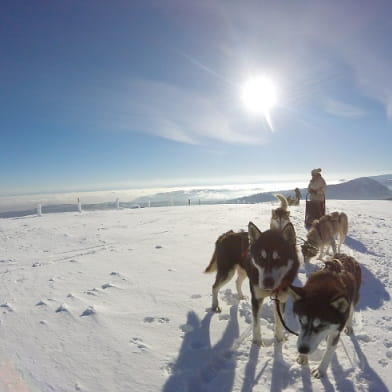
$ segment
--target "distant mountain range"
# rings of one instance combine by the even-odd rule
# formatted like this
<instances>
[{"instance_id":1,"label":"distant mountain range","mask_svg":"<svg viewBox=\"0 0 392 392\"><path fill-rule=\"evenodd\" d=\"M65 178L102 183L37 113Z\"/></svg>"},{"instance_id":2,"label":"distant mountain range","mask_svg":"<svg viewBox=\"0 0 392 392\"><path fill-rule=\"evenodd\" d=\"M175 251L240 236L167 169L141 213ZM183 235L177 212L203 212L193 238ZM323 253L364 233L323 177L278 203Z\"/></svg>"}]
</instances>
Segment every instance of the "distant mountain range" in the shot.
<instances>
[{"instance_id":1,"label":"distant mountain range","mask_svg":"<svg viewBox=\"0 0 392 392\"><path fill-rule=\"evenodd\" d=\"M392 199L392 174L387 175L370 177L363 177L351 180L343 183L331 185L327 185L326 196L327 199L349 200L369 200ZM256 203L276 200L274 196L275 193L280 193L286 196L290 195L294 198L294 190L289 191L285 190L279 190L281 191L270 192L266 192L252 195L230 200L231 203ZM302 187L301 191L303 199L306 199L307 189ZM389 183L389 187L385 185Z\"/></svg>"},{"instance_id":2,"label":"distant mountain range","mask_svg":"<svg viewBox=\"0 0 392 392\"><path fill-rule=\"evenodd\" d=\"M120 201L120 208L127 208L152 207L174 205L199 204L245 203L257 203L275 201L274 194L280 193L286 196L290 195L294 197L294 190L278 190L271 192L265 192L234 198L228 200L227 196L229 189L222 189L218 191L215 189L196 189L192 190L180 190L172 192L165 192L147 196L130 201ZM380 199L392 200L392 174L368 177L363 177L333 185L327 185L326 199L349 200L382 200ZM42 213L52 213L78 211L76 204L59 204L42 206ZM23 210L0 212L0 218L5 218L18 217L36 214L36 207ZM112 202L103 202L105 203L83 204L83 210L104 210L116 208L116 203ZM303 200L306 198L307 189L302 187L301 191Z\"/></svg>"}]
</instances>

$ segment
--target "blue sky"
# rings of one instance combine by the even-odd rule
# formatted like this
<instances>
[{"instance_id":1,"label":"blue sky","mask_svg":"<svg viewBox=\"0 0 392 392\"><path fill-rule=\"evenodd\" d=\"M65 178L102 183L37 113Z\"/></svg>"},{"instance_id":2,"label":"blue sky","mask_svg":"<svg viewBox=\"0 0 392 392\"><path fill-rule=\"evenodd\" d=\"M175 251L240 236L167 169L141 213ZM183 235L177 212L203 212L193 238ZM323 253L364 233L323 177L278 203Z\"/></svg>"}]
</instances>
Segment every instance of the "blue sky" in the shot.
<instances>
[{"instance_id":1,"label":"blue sky","mask_svg":"<svg viewBox=\"0 0 392 392\"><path fill-rule=\"evenodd\" d=\"M0 193L102 189L157 185L236 182L307 177L313 167L322 167L326 177L341 178L392 172L392 53L390 39L392 35L392 4L388 1L196 1L46 0L36 1L2 0L0 4L0 119L1 141L0 168ZM272 131L263 117L253 115L246 110L240 99L241 86L248 77L259 74L267 75L276 83L279 94L278 103L271 113Z\"/></svg>"}]
</instances>

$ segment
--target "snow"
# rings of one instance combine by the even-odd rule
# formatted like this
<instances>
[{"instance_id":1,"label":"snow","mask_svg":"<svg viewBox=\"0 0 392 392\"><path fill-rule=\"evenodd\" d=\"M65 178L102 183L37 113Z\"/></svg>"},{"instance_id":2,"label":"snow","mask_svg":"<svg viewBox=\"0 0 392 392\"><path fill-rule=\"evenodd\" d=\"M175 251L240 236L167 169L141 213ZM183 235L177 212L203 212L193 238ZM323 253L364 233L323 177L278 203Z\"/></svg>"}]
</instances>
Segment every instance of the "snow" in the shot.
<instances>
[{"instance_id":1,"label":"snow","mask_svg":"<svg viewBox=\"0 0 392 392\"><path fill-rule=\"evenodd\" d=\"M161 392L280 391L386 391L392 389L392 314L390 298L392 283L390 273L392 218L391 201L327 201L328 211L345 211L349 218L349 235L342 250L356 258L362 264L363 282L360 301L355 312L353 337L342 336L325 378L320 380L312 377L308 366L301 367L296 361L296 337L288 334L286 343L278 344L273 340L272 305L267 300L262 312L261 329L267 345L258 349L251 342L251 310L249 300L239 302L236 297L234 279L220 291L220 300L223 310L219 315L209 311L214 274L202 274L212 254L216 237L230 229L245 229L251 220L262 229L268 228L272 203L244 205L201 205L63 213L0 220L0 341L0 391L11 392L24 391ZM290 209L298 237L305 238L306 232L303 226L304 204ZM306 273L321 266L321 261L313 260L307 269L301 264L297 283L306 281ZM299 329L288 302L287 323L293 330ZM321 346L311 358L310 368L319 362L325 346ZM244 290L249 297L249 287L244 283Z\"/></svg>"}]
</instances>

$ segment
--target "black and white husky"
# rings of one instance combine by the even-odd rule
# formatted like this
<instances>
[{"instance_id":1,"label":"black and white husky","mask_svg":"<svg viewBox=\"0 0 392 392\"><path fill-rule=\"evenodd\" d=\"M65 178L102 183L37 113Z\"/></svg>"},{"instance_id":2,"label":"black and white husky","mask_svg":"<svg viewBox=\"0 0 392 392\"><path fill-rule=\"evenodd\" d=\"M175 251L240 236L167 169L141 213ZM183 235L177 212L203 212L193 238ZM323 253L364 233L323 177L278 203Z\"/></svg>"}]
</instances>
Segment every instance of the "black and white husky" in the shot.
<instances>
[{"instance_id":1,"label":"black and white husky","mask_svg":"<svg viewBox=\"0 0 392 392\"><path fill-rule=\"evenodd\" d=\"M290 292L294 301L293 309L300 325L300 332L297 343L299 355L297 362L305 365L308 361L308 354L312 354L322 340L327 339L327 347L319 366L311 371L316 378L324 376L334 353L342 331L349 335L353 332L352 321L354 307L358 301L361 281L361 269L359 263L353 258L344 254L336 254L333 260L325 261L325 268L311 274L304 287L290 287Z\"/></svg>"},{"instance_id":2,"label":"black and white husky","mask_svg":"<svg viewBox=\"0 0 392 392\"><path fill-rule=\"evenodd\" d=\"M296 276L299 265L295 244L295 230L291 223L287 224L283 230L268 230L261 232L253 223L249 221L248 232L235 233L231 231L224 234L218 238L212 258L205 272L211 272L216 271L216 277L212 289L212 310L217 312L221 311L218 301L218 295L219 289L233 278L236 270L238 270L237 289L240 299L244 297L241 288L243 280L248 276L250 285L253 319L253 342L258 345L263 345L260 329L260 316L263 300L272 295L276 296L279 301L280 310L283 314L284 305L288 298L288 290ZM275 336L278 341L284 340L283 327L275 306L274 312L275 318Z\"/></svg>"}]
</instances>

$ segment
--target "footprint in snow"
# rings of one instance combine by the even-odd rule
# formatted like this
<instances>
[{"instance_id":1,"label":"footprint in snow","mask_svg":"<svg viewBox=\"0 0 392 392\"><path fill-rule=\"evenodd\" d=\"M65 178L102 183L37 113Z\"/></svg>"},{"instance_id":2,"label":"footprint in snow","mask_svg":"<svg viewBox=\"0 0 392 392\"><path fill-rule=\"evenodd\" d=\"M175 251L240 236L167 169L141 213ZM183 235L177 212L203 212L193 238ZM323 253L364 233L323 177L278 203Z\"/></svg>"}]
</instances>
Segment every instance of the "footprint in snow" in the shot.
<instances>
[{"instance_id":1,"label":"footprint in snow","mask_svg":"<svg viewBox=\"0 0 392 392\"><path fill-rule=\"evenodd\" d=\"M146 317L142 320L146 323L151 323L155 322L162 323L167 323L171 320L169 318L165 317L153 317L150 316Z\"/></svg>"},{"instance_id":2,"label":"footprint in snow","mask_svg":"<svg viewBox=\"0 0 392 392\"><path fill-rule=\"evenodd\" d=\"M89 316L94 315L97 313L94 307L93 306L89 306L81 315L81 317Z\"/></svg>"},{"instance_id":3,"label":"footprint in snow","mask_svg":"<svg viewBox=\"0 0 392 392\"><path fill-rule=\"evenodd\" d=\"M389 363L389 361L387 359L383 358L384 359L380 359L378 362L382 367L386 367Z\"/></svg>"},{"instance_id":4,"label":"footprint in snow","mask_svg":"<svg viewBox=\"0 0 392 392\"><path fill-rule=\"evenodd\" d=\"M6 311L10 312L14 312L14 310L12 306L8 303L3 303L5 304L1 304L0 307L4 309L4 312L2 313L6 313Z\"/></svg>"},{"instance_id":5,"label":"footprint in snow","mask_svg":"<svg viewBox=\"0 0 392 392\"><path fill-rule=\"evenodd\" d=\"M66 304L63 304L61 305L57 308L55 312L58 313L64 312L69 313L70 313L68 308Z\"/></svg>"},{"instance_id":6,"label":"footprint in snow","mask_svg":"<svg viewBox=\"0 0 392 392\"><path fill-rule=\"evenodd\" d=\"M219 316L219 320L228 320L230 319L230 315L228 313L226 314L220 314Z\"/></svg>"},{"instance_id":7,"label":"footprint in snow","mask_svg":"<svg viewBox=\"0 0 392 392\"><path fill-rule=\"evenodd\" d=\"M2 259L1 258L0 263L5 263L9 264L11 263L15 263L15 260L11 259Z\"/></svg>"},{"instance_id":8,"label":"footprint in snow","mask_svg":"<svg viewBox=\"0 0 392 392\"><path fill-rule=\"evenodd\" d=\"M151 348L143 342L142 339L135 337L133 337L130 341L130 342L134 347L133 353L141 353L149 350Z\"/></svg>"},{"instance_id":9,"label":"footprint in snow","mask_svg":"<svg viewBox=\"0 0 392 392\"><path fill-rule=\"evenodd\" d=\"M90 289L86 291L84 292L89 295L98 296L99 294L99 290L96 288L92 288L94 289Z\"/></svg>"},{"instance_id":10,"label":"footprint in snow","mask_svg":"<svg viewBox=\"0 0 392 392\"><path fill-rule=\"evenodd\" d=\"M117 272L114 271L109 274L112 276L117 277L124 281L127 281L128 279L127 277L118 272Z\"/></svg>"},{"instance_id":11,"label":"footprint in snow","mask_svg":"<svg viewBox=\"0 0 392 392\"><path fill-rule=\"evenodd\" d=\"M103 288L101 289L114 288L119 288L111 283L106 283L101 286Z\"/></svg>"},{"instance_id":12,"label":"footprint in snow","mask_svg":"<svg viewBox=\"0 0 392 392\"><path fill-rule=\"evenodd\" d=\"M364 343L368 343L372 341L372 339L369 335L365 334L360 334L356 335L357 340L364 342Z\"/></svg>"}]
</instances>

